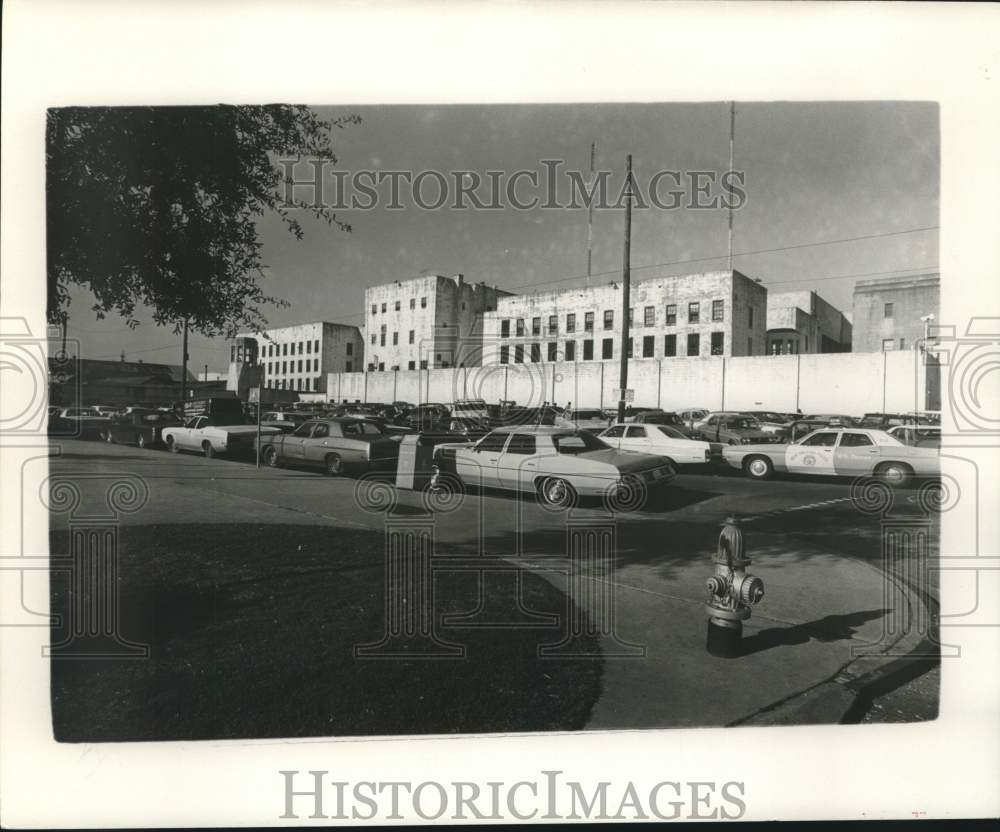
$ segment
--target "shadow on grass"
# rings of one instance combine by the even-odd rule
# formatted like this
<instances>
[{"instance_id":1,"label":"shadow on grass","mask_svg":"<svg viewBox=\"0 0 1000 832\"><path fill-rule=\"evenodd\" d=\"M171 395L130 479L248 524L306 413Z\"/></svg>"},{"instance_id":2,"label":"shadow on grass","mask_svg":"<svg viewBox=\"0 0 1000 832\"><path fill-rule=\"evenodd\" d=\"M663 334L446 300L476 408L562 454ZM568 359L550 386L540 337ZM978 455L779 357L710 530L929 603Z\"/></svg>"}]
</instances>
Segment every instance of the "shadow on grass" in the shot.
<instances>
[{"instance_id":1,"label":"shadow on grass","mask_svg":"<svg viewBox=\"0 0 1000 832\"><path fill-rule=\"evenodd\" d=\"M434 580L435 615L441 639L466 647L464 659L357 659L354 646L379 641L385 632L385 535L380 531L334 529L322 526L205 524L184 526L133 526L120 529L119 586L122 637L151 646L149 660L51 660L54 734L59 741L120 741L433 734L581 729L598 694L602 662L537 657L538 645L560 641L567 618L567 596L540 577L524 572L519 594L495 590L488 609L499 620L521 618L519 628L442 626L442 616L473 612L481 601L476 573L439 572ZM73 598L66 575L52 578L52 610L67 619ZM558 616L559 626L540 620L538 626L524 626L524 609ZM67 533L52 532L52 553L67 551ZM494 581L493 588L519 584ZM65 634L55 628L53 644Z\"/></svg>"}]
</instances>

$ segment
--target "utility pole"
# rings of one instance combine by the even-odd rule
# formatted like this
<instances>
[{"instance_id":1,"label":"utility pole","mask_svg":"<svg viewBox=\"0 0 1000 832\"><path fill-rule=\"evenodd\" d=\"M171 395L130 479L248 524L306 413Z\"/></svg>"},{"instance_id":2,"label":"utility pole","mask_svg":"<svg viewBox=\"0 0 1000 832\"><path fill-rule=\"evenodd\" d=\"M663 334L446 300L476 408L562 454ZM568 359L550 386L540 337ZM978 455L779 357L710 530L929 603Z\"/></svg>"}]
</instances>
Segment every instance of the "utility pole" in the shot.
<instances>
[{"instance_id":1,"label":"utility pole","mask_svg":"<svg viewBox=\"0 0 1000 832\"><path fill-rule=\"evenodd\" d=\"M625 414L625 399L628 382L628 347L630 328L629 314L630 306L630 247L631 225L632 185L632 154L627 155L626 179L625 233L624 242L622 302L622 328L620 374L620 385L618 407L618 423L623 422Z\"/></svg>"},{"instance_id":2,"label":"utility pole","mask_svg":"<svg viewBox=\"0 0 1000 832\"><path fill-rule=\"evenodd\" d=\"M187 381L186 376L187 372L188 352L188 322L185 318L183 325L182 367L181 390L181 400L183 409L187 396Z\"/></svg>"},{"instance_id":3,"label":"utility pole","mask_svg":"<svg viewBox=\"0 0 1000 832\"><path fill-rule=\"evenodd\" d=\"M590 152L590 174L591 196L588 207L588 225L587 248L587 284L589 288L592 271L592 249L593 215L593 196L595 165L595 160L596 144L592 142Z\"/></svg>"},{"instance_id":4,"label":"utility pole","mask_svg":"<svg viewBox=\"0 0 1000 832\"><path fill-rule=\"evenodd\" d=\"M728 222L728 261L727 270L731 272L733 269L733 201L731 197L729 201ZM733 170L734 160L735 113L735 101L732 100L730 114L730 131L729 154L729 171L731 176Z\"/></svg>"},{"instance_id":5,"label":"utility pole","mask_svg":"<svg viewBox=\"0 0 1000 832\"><path fill-rule=\"evenodd\" d=\"M207 362L204 366L204 379L203 379L206 383L208 380L208 365Z\"/></svg>"}]
</instances>

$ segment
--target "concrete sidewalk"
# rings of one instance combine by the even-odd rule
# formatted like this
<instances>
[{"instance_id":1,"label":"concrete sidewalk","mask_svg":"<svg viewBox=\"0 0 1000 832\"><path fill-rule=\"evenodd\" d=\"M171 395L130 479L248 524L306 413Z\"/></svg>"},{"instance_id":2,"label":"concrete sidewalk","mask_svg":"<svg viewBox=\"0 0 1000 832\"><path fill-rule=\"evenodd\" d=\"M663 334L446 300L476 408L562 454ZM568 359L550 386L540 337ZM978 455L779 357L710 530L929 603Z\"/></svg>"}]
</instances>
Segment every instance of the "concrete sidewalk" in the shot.
<instances>
[{"instance_id":1,"label":"concrete sidewalk","mask_svg":"<svg viewBox=\"0 0 1000 832\"><path fill-rule=\"evenodd\" d=\"M619 641L644 645L645 657L606 658L601 693L586 728L597 730L745 724L818 724L839 722L855 702L860 677L896 660L883 652L908 651L920 640L913 636L900 636L892 618L907 611L887 608L895 594L885 590L883 573L862 561L816 551L781 554L761 532L751 536L761 552L749 570L764 579L767 595L744 626L744 655L735 659L714 658L705 649L707 621L705 579L713 573L710 557L703 556L684 564L674 563L668 580L653 565L633 564L617 570L611 576L616 602L615 638L602 637L602 647L610 654L621 650ZM595 591L576 599L593 616L608 582L590 579ZM568 588L565 573L541 572L564 592ZM852 655L852 648L876 654L863 659ZM905 604L924 603L909 592ZM532 569L530 559L518 561ZM851 674L854 665L864 669Z\"/></svg>"}]
</instances>

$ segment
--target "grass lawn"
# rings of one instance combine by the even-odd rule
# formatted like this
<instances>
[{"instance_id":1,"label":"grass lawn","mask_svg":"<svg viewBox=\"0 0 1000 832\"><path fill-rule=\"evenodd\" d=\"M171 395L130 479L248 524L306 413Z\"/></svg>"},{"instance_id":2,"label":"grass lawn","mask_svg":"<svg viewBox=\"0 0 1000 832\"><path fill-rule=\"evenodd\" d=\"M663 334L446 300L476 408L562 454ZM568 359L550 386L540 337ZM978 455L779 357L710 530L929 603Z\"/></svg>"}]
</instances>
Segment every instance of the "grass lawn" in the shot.
<instances>
[{"instance_id":1,"label":"grass lawn","mask_svg":"<svg viewBox=\"0 0 1000 832\"><path fill-rule=\"evenodd\" d=\"M440 635L468 647L465 659L357 659L353 654L354 645L379 641L385 631L384 538L382 532L302 525L216 525L125 526L120 530L119 587L122 636L151 646L148 660L52 660L52 702L55 737L60 741L134 741L563 730L581 729L599 692L602 660L537 658L537 645L559 641L564 627L476 628L447 627ZM440 573L436 579L437 614L472 611L479 601L479 584L474 573ZM567 598L544 579L524 573L521 603L530 610L558 614L564 623ZM66 614L70 598L67 576L57 573L52 577L52 611ZM514 592L496 590L486 601L491 614L503 616L517 612ZM53 554L68 551L68 534L54 531L51 540Z\"/></svg>"}]
</instances>

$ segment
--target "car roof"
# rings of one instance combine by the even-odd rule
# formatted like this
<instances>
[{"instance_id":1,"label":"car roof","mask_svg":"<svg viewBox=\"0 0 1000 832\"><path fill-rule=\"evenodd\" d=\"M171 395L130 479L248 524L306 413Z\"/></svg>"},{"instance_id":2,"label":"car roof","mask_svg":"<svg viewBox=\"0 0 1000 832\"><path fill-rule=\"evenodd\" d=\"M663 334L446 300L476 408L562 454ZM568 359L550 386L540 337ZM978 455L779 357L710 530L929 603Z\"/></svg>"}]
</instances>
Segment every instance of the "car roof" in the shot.
<instances>
[{"instance_id":1,"label":"car roof","mask_svg":"<svg viewBox=\"0 0 1000 832\"><path fill-rule=\"evenodd\" d=\"M574 429L570 427L564 427L549 425L506 425L495 429L491 433L514 433L557 434L573 433Z\"/></svg>"}]
</instances>

